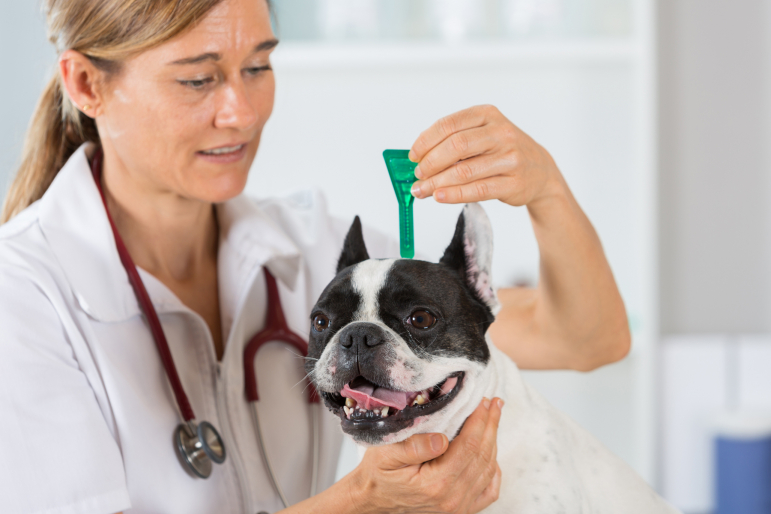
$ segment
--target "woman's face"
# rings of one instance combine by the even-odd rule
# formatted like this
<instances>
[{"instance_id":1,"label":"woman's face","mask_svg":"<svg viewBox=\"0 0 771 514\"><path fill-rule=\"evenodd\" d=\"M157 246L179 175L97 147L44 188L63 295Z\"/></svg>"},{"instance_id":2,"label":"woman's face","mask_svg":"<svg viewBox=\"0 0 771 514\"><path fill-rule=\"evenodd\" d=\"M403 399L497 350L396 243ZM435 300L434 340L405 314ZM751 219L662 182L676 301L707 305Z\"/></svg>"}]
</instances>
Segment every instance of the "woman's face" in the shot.
<instances>
[{"instance_id":1,"label":"woman's face","mask_svg":"<svg viewBox=\"0 0 771 514\"><path fill-rule=\"evenodd\" d=\"M275 84L269 57L277 42L272 30L267 2L260 0L225 0L210 11L197 26L173 39L126 61L120 72L106 83L96 123L106 151L115 155L122 171L131 174L131 179L157 190L208 202L222 202L239 194L245 186L249 169L257 151L263 128L273 109Z\"/></svg>"}]
</instances>

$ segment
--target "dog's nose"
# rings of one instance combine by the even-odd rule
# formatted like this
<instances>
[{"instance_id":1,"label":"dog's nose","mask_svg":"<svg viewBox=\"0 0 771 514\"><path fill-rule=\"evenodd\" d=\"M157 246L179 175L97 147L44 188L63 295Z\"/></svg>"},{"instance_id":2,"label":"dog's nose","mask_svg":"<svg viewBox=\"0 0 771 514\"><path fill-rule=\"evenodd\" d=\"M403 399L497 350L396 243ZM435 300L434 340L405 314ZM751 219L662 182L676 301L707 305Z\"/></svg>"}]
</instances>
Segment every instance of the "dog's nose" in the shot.
<instances>
[{"instance_id":1,"label":"dog's nose","mask_svg":"<svg viewBox=\"0 0 771 514\"><path fill-rule=\"evenodd\" d=\"M360 346L365 349L382 344L385 340L385 335L382 329L376 325L369 323L356 323L347 327L341 331L339 338L341 344L344 348L349 349L355 346Z\"/></svg>"}]
</instances>

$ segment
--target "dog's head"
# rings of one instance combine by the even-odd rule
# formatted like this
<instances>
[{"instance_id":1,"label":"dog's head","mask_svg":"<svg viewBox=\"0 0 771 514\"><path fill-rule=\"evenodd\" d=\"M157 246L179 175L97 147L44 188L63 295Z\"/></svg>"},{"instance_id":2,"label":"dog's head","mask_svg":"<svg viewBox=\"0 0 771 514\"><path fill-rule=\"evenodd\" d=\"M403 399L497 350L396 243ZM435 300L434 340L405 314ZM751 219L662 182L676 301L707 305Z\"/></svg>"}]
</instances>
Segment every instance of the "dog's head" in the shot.
<instances>
[{"instance_id":1,"label":"dog's head","mask_svg":"<svg viewBox=\"0 0 771 514\"><path fill-rule=\"evenodd\" d=\"M499 306L490 279L492 232L488 218L479 204L468 204L458 220L455 234L439 263L398 259L380 260L370 259L364 243L359 218L355 219L346 238L335 279L326 287L312 311L307 370L328 408L341 418L343 430L360 444L371 445L398 442L416 433L444 432L452 439L481 398L480 386L490 353L485 335Z\"/></svg>"}]
</instances>

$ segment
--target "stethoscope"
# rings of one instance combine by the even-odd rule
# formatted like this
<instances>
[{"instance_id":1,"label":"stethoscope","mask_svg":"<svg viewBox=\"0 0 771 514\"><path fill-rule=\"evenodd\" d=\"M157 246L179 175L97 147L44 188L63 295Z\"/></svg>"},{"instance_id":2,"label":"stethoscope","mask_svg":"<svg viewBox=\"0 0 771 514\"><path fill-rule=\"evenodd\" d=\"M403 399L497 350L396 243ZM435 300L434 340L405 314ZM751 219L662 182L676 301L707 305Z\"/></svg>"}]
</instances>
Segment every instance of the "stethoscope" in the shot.
<instances>
[{"instance_id":1,"label":"stethoscope","mask_svg":"<svg viewBox=\"0 0 771 514\"><path fill-rule=\"evenodd\" d=\"M174 445L183 467L194 476L206 479L212 474L213 463L222 464L226 459L226 452L223 440L213 425L206 421L197 422L194 412L180 380L164 333L157 314L134 263L120 236L108 210L101 182L103 152L98 148L92 163L92 173L103 202L109 223L112 229L120 260L125 269L141 309L146 317L183 421L176 429L174 435ZM264 344L272 342L284 343L296 349L303 357L307 357L307 342L289 328L282 309L276 280L265 266L264 272L267 289L267 315L265 328L253 337L244 349L244 367L246 398L249 403L258 444L273 487L286 508L290 506L278 481L265 446L256 404L259 398L254 362L257 353ZM319 396L310 382L308 401L311 405L312 443L312 468L310 496L315 496L317 489L319 458L319 428L318 409L312 405L319 403Z\"/></svg>"}]
</instances>

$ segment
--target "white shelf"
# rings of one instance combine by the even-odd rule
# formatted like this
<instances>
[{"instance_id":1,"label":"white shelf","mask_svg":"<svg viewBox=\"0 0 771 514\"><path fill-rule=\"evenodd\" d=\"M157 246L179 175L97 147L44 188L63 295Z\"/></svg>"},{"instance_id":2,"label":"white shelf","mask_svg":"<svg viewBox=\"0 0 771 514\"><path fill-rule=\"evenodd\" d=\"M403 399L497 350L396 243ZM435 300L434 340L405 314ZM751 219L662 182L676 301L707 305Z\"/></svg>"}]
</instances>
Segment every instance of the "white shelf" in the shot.
<instances>
[{"instance_id":1,"label":"white shelf","mask_svg":"<svg viewBox=\"0 0 771 514\"><path fill-rule=\"evenodd\" d=\"M422 66L429 62L433 65L454 64L525 63L529 62L544 63L564 62L579 63L625 63L634 61L640 55L639 46L634 39L627 38L591 39L513 42L509 41L449 43L427 42L344 42L339 43L319 42L283 42L276 51L273 58L274 64L284 70L309 70L333 67L357 69L388 66Z\"/></svg>"}]
</instances>

